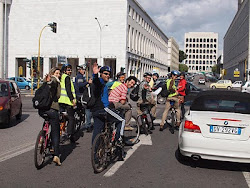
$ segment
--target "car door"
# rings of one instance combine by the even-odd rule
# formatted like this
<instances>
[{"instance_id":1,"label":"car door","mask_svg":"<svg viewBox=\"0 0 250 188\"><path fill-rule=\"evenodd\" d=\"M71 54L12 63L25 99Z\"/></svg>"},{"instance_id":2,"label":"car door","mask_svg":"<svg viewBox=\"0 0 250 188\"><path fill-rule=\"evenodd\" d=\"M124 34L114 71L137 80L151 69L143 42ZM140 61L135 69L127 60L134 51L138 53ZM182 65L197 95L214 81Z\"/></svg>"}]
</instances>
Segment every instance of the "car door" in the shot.
<instances>
[{"instance_id":1,"label":"car door","mask_svg":"<svg viewBox=\"0 0 250 188\"><path fill-rule=\"evenodd\" d=\"M224 82L224 80L221 80L217 82L216 87L219 88L223 88Z\"/></svg>"},{"instance_id":2,"label":"car door","mask_svg":"<svg viewBox=\"0 0 250 188\"><path fill-rule=\"evenodd\" d=\"M25 83L24 79L20 78L22 77L17 77L16 80L16 82L18 86L20 89L24 89L26 84Z\"/></svg>"},{"instance_id":3,"label":"car door","mask_svg":"<svg viewBox=\"0 0 250 188\"><path fill-rule=\"evenodd\" d=\"M15 104L16 113L15 111L16 114L15 115L19 114L20 110L22 106L21 95L20 91L16 83L13 82L12 84L13 84L15 90L15 94L16 93L14 97L16 97Z\"/></svg>"},{"instance_id":4,"label":"car door","mask_svg":"<svg viewBox=\"0 0 250 188\"><path fill-rule=\"evenodd\" d=\"M9 83L10 89L10 103L11 117L12 117L18 114L20 106L19 105L19 109L18 107L19 103L18 105L19 102L18 97L19 99L18 95L19 96L12 82Z\"/></svg>"}]
</instances>

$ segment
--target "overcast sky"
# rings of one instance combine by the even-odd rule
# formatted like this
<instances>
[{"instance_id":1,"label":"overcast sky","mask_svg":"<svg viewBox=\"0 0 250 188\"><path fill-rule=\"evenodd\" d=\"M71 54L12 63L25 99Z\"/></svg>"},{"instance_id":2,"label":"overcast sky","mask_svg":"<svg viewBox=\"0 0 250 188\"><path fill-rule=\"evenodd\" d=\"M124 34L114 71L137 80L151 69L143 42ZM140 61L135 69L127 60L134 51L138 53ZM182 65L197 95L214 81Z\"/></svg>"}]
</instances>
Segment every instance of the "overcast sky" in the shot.
<instances>
[{"instance_id":1,"label":"overcast sky","mask_svg":"<svg viewBox=\"0 0 250 188\"><path fill-rule=\"evenodd\" d=\"M238 4L238 0L137 0L142 6L163 32L169 37L173 36L179 45L180 49L184 50L184 34L187 32L215 32L219 34L219 49L221 53L223 49L223 38L237 11Z\"/></svg>"}]
</instances>

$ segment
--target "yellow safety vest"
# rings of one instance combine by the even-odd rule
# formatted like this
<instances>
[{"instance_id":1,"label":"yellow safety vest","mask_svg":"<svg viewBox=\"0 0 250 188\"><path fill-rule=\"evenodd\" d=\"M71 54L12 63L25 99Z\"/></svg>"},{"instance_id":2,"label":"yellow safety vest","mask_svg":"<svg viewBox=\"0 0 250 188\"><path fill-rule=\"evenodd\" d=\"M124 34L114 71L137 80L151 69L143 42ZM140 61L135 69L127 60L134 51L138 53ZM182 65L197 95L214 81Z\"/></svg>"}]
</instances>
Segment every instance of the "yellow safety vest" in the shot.
<instances>
[{"instance_id":1,"label":"yellow safety vest","mask_svg":"<svg viewBox=\"0 0 250 188\"><path fill-rule=\"evenodd\" d=\"M167 88L169 91L170 83L172 79L168 79L166 82ZM168 97L172 97L177 95L177 92L171 94L169 94ZM175 87L175 82L172 87L173 87L173 89L177 90L176 85Z\"/></svg>"},{"instance_id":2,"label":"yellow safety vest","mask_svg":"<svg viewBox=\"0 0 250 188\"><path fill-rule=\"evenodd\" d=\"M60 97L58 101L58 103L69 104L67 105L73 106L73 103L71 102L69 97L68 97L65 85L65 80L68 75L67 74L63 74L61 78L61 83L60 81L61 89L61 93ZM71 91L72 93L74 98L76 98L75 89L72 81L70 78L71 86Z\"/></svg>"}]
</instances>

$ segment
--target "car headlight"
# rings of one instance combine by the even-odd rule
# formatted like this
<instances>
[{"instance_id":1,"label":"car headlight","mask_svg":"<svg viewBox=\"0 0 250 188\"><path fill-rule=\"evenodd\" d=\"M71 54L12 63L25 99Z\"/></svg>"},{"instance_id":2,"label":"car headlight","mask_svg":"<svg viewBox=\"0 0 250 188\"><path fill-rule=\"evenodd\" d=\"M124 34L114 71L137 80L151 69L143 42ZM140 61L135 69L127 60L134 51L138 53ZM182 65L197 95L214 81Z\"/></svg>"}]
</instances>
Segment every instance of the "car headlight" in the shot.
<instances>
[{"instance_id":1,"label":"car headlight","mask_svg":"<svg viewBox=\"0 0 250 188\"><path fill-rule=\"evenodd\" d=\"M0 106L0 111L1 111L5 108L3 106Z\"/></svg>"}]
</instances>

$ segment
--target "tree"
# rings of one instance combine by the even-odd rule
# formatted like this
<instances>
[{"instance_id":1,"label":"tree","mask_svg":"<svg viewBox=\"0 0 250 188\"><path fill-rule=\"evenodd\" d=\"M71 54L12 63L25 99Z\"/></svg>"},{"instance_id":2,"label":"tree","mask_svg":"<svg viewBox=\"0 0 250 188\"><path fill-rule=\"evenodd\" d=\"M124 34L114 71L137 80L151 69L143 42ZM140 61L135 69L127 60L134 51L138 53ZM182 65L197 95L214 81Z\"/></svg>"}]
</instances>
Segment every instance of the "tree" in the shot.
<instances>
[{"instance_id":1,"label":"tree","mask_svg":"<svg viewBox=\"0 0 250 188\"><path fill-rule=\"evenodd\" d=\"M219 69L218 65L214 65L212 68L212 72L214 73L218 73L219 74L220 73L220 69Z\"/></svg>"},{"instance_id":2,"label":"tree","mask_svg":"<svg viewBox=\"0 0 250 188\"><path fill-rule=\"evenodd\" d=\"M188 68L187 65L183 64L179 64L179 71L182 72L188 72Z\"/></svg>"},{"instance_id":3,"label":"tree","mask_svg":"<svg viewBox=\"0 0 250 188\"><path fill-rule=\"evenodd\" d=\"M180 63L187 58L187 55L181 50L179 50L179 61Z\"/></svg>"}]
</instances>

